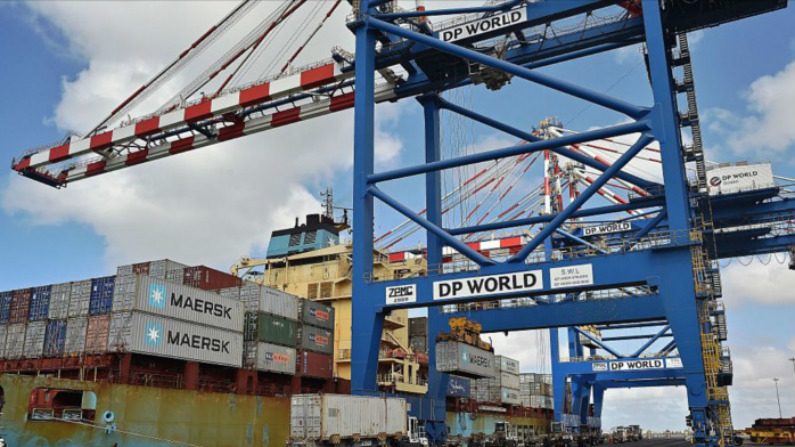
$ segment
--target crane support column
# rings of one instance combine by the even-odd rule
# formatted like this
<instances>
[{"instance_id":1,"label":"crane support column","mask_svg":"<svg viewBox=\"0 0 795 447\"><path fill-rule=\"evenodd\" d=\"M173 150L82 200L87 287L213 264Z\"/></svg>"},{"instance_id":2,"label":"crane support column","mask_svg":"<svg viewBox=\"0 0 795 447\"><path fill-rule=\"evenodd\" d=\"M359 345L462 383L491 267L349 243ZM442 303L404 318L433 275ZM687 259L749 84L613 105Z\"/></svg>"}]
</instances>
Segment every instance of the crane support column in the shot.
<instances>
[{"instance_id":1,"label":"crane support column","mask_svg":"<svg viewBox=\"0 0 795 447\"><path fill-rule=\"evenodd\" d=\"M446 403L446 393L449 380L449 376L436 370L436 352L434 340L429 336L427 346L430 367L428 373L429 377L427 394L430 413L425 419L427 433L431 439L443 439L447 436L445 423ZM425 129L425 163L433 163L441 160L441 143L439 98L435 93L422 96L418 99L423 108ZM433 171L425 174L426 200L426 218L436 226L442 227L442 196L441 175L440 171ZM432 232L427 232L427 263L429 271L441 270L443 261L443 241ZM440 307L429 307L428 312L428 334L438 334L447 330L447 320L442 313Z\"/></svg>"},{"instance_id":2,"label":"crane support column","mask_svg":"<svg viewBox=\"0 0 795 447\"><path fill-rule=\"evenodd\" d=\"M369 296L368 286L373 270L373 198L368 191L367 176L374 172L374 108L375 34L363 21L359 21L355 30L356 40L356 71L354 145L354 168L353 203L354 212L353 227L357 236L353 238L352 293L352 321L351 384L353 393L369 394L377 392L376 374L384 316L374 305L378 298ZM365 15L370 12L370 0L361 0L360 14Z\"/></svg>"},{"instance_id":3,"label":"crane support column","mask_svg":"<svg viewBox=\"0 0 795 447\"><path fill-rule=\"evenodd\" d=\"M691 210L689 199L688 184L682 152L678 110L676 106L670 59L665 40L666 35L662 20L661 5L658 0L644 0L642 4L651 86L655 104L652 113L651 127L660 145L664 180L667 218L673 239L685 244L689 243ZM664 300L667 317L678 346L684 369L695 445L702 445L707 441L708 422L707 417L707 390L703 357L700 344L701 336L695 290L693 261L690 249L685 245L660 254L660 266L667 271L663 278L682 278L678 281L666 281L663 286L666 296Z\"/></svg>"}]
</instances>

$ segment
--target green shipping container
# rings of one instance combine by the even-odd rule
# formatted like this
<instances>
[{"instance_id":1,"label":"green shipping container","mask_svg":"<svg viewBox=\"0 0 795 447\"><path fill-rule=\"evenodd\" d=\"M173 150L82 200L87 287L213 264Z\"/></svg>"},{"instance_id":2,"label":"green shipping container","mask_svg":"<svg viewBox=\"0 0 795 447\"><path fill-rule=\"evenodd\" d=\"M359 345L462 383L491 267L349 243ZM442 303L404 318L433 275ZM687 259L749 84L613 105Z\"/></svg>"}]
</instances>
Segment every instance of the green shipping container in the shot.
<instances>
[{"instance_id":1,"label":"green shipping container","mask_svg":"<svg viewBox=\"0 0 795 447\"><path fill-rule=\"evenodd\" d=\"M296 347L297 343L297 322L282 317L264 313L259 313L257 320L257 341L291 347Z\"/></svg>"}]
</instances>

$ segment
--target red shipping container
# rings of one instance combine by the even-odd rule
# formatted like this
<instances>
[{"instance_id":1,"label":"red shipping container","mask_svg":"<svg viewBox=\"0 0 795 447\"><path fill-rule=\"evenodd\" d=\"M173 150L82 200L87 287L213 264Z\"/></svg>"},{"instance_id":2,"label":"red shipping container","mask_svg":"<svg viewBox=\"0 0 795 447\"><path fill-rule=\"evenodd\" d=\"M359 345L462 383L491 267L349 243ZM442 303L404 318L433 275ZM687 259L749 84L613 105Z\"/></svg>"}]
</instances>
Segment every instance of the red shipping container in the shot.
<instances>
[{"instance_id":1,"label":"red shipping container","mask_svg":"<svg viewBox=\"0 0 795 447\"><path fill-rule=\"evenodd\" d=\"M215 290L225 288L240 286L242 282L240 278L233 275L201 265L185 268L183 274L183 284L189 286L206 290Z\"/></svg>"},{"instance_id":2,"label":"red shipping container","mask_svg":"<svg viewBox=\"0 0 795 447\"><path fill-rule=\"evenodd\" d=\"M134 274L149 275L150 269L150 262L146 262L134 264L132 266L132 271Z\"/></svg>"},{"instance_id":3,"label":"red shipping container","mask_svg":"<svg viewBox=\"0 0 795 447\"><path fill-rule=\"evenodd\" d=\"M99 315L90 317L88 319L85 344L85 352L91 354L96 354L108 352L108 342L110 326L110 315Z\"/></svg>"},{"instance_id":4,"label":"red shipping container","mask_svg":"<svg viewBox=\"0 0 795 447\"><path fill-rule=\"evenodd\" d=\"M31 301L32 289L22 289L20 290L16 290L12 292L12 297L9 308L9 324L23 323L28 321L30 302Z\"/></svg>"},{"instance_id":5,"label":"red shipping container","mask_svg":"<svg viewBox=\"0 0 795 447\"><path fill-rule=\"evenodd\" d=\"M333 377L333 355L325 354L309 351L299 351L297 358L297 369L298 375L315 378L322 378L329 379Z\"/></svg>"}]
</instances>

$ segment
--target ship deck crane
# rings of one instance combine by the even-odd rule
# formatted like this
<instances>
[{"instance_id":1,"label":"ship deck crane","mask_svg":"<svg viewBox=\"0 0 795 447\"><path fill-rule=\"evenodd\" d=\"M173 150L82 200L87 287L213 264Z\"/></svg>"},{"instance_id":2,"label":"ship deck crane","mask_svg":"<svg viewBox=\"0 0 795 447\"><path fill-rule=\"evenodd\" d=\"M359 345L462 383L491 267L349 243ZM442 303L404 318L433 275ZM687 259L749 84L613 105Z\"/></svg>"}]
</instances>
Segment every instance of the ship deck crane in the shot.
<instances>
[{"instance_id":1,"label":"ship deck crane","mask_svg":"<svg viewBox=\"0 0 795 447\"><path fill-rule=\"evenodd\" d=\"M725 388L714 383L713 357L719 354L702 328L702 313L714 296L704 292L718 285L711 267L716 244L711 203L700 188L691 188L684 173L686 161L702 165L701 155L682 147L679 126L694 121L691 113L680 115L676 94L693 94L687 83L677 84L672 70L677 62L670 53L677 35L785 7L786 0L683 1L679 0L530 2L510 0L473 7L404 11L389 0L356 0L349 26L356 36L356 56L337 51L333 60L314 64L294 73L259 79L249 85L229 87L244 65L305 2L300 0L283 3L219 61L183 89L185 95L130 123L112 123L113 116L160 79L145 85L90 133L25 154L11 163L15 172L57 188L79 180L352 107L355 103L353 223L353 391L360 394L378 393L375 375L383 316L395 308L429 308L429 337L444 330L448 317L439 306L524 297L538 305L524 307L467 310L467 316L481 323L485 332L592 325L614 325L664 321L677 344L691 413L690 418L696 445L732 445ZM439 171L545 151L568 158L598 172L598 176L565 207L560 204L549 214L448 228L443 225ZM510 80L527 81L625 115L627 123L545 140L487 115L443 100L439 93L467 85L482 83L496 90ZM373 201L377 199L426 229L428 264L441 264L445 246L470 259L475 271L445 272L429 270L428 277L373 282ZM644 42L653 104L642 107L542 73L534 69ZM381 172L374 171L374 107L376 103L418 97L425 120L425 163ZM660 209L635 235L635 245L616 251L562 250L551 243L570 221L588 215L614 221L613 213L648 208L652 202ZM440 115L442 111L456 114L526 141L514 146L441 160L439 148ZM494 260L469 247L459 236L531 225L544 226L505 261ZM431 370L428 396L412 398L412 411L425 421L428 435L436 443L444 440L444 375ZM532 286L442 297L437 284L475 282L491 276L509 278L525 274L535 278ZM426 186L426 211L422 217L379 188L381 182L422 175ZM604 207L584 208L585 203L611 180L627 182L649 193L643 199ZM641 136L610 165L572 148L590 141L637 133ZM624 168L654 140L659 142L663 182L642 179ZM217 36L249 2L245 2L182 54L189 56ZM750 200L761 208L759 219L792 210L790 202ZM387 287L413 286L416 294L402 303L386 303ZM197 98L198 90L214 80L222 80L214 94ZM743 250L752 251L766 244L751 236ZM740 199L728 198L727 209L737 212ZM432 23L439 16L454 16L452 21Z\"/></svg>"}]
</instances>

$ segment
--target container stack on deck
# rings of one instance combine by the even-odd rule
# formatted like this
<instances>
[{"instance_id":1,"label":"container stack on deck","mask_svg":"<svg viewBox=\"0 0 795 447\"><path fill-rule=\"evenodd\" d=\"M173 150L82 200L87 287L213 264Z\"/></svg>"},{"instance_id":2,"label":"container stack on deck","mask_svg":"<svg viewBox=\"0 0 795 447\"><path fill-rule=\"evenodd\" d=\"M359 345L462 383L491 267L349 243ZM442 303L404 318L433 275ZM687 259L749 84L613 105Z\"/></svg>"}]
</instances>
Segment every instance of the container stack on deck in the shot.
<instances>
[{"instance_id":1,"label":"container stack on deck","mask_svg":"<svg viewBox=\"0 0 795 447\"><path fill-rule=\"evenodd\" d=\"M267 374L259 380L278 383L273 393L285 392L291 385L294 391L301 390L301 381L295 382L295 377L305 377L319 382L313 387L330 391L340 391L322 382L332 379L334 313L332 307L254 284L244 283L237 277L203 266L189 266L166 259L118 267L117 275L0 293L0 372L64 372L64 377L82 377L86 369L92 368L97 379L137 384L130 371L143 369L144 385L199 388L201 383L221 383L219 391L240 391L242 382L246 393L256 393L258 372Z\"/></svg>"},{"instance_id":2,"label":"container stack on deck","mask_svg":"<svg viewBox=\"0 0 795 447\"><path fill-rule=\"evenodd\" d=\"M512 405L521 405L519 389L520 387L519 370L520 372L519 361L500 355L495 356L493 377L479 379L475 382L471 395L479 402Z\"/></svg>"},{"instance_id":3,"label":"container stack on deck","mask_svg":"<svg viewBox=\"0 0 795 447\"><path fill-rule=\"evenodd\" d=\"M551 374L528 373L524 373L519 375L520 396L522 405L536 408L553 409L552 388L552 378Z\"/></svg>"}]
</instances>

